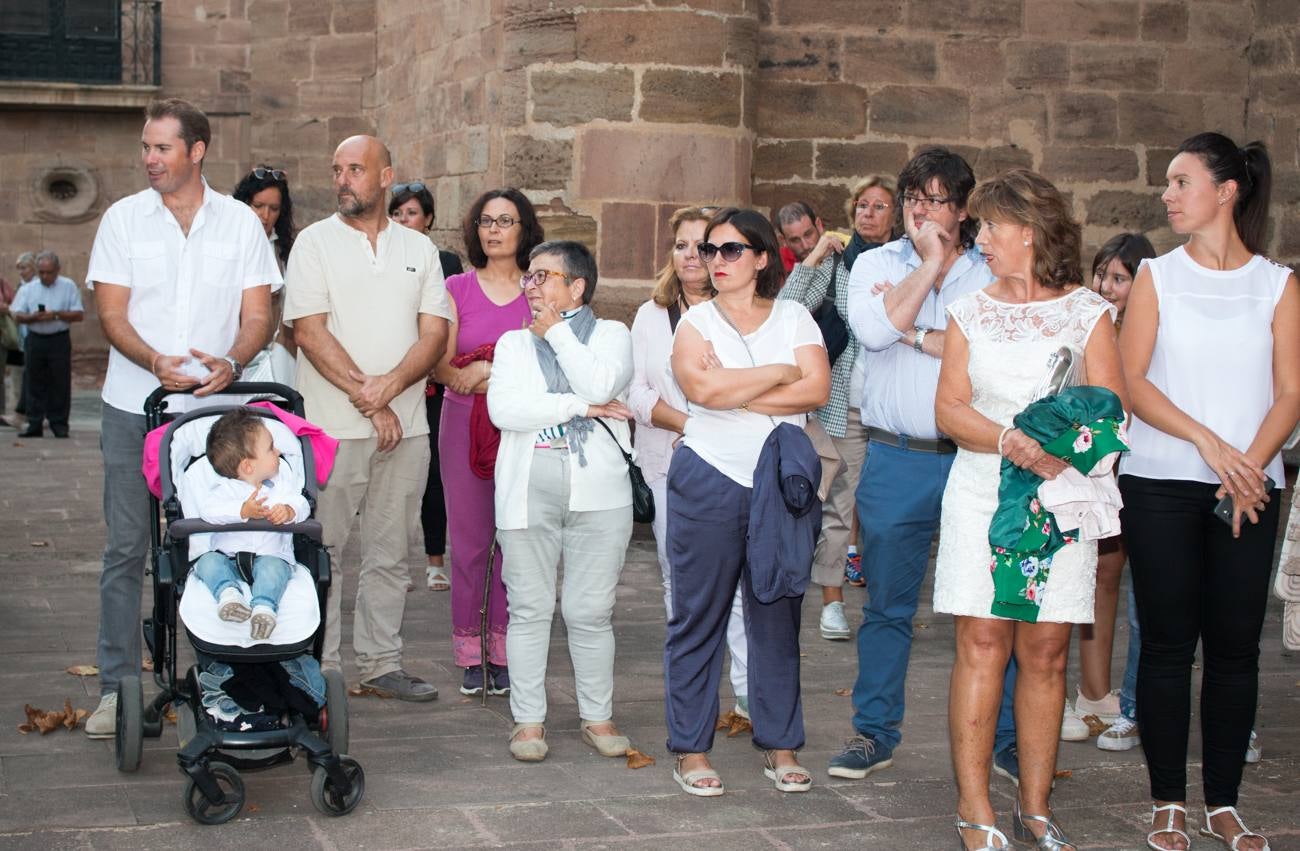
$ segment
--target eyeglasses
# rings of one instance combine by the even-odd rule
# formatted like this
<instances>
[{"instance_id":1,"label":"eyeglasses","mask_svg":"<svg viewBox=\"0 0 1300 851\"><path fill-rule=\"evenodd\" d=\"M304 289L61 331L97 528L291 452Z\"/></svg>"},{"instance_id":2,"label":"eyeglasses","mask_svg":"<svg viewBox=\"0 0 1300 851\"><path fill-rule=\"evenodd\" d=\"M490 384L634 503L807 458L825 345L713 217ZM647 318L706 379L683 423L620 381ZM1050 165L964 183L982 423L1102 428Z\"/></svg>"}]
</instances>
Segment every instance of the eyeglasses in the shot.
<instances>
[{"instance_id":1,"label":"eyeglasses","mask_svg":"<svg viewBox=\"0 0 1300 851\"><path fill-rule=\"evenodd\" d=\"M959 199L951 197L922 197L911 195L902 195L902 202L905 207L914 207L919 206L928 211L935 211L947 204L956 202Z\"/></svg>"},{"instance_id":2,"label":"eyeglasses","mask_svg":"<svg viewBox=\"0 0 1300 851\"><path fill-rule=\"evenodd\" d=\"M550 276L556 276L561 278L568 282L573 281L572 277L556 271L543 269L539 269L531 272L527 272L522 275L519 280L519 285L522 290L526 290L530 287L539 288L544 285Z\"/></svg>"},{"instance_id":3,"label":"eyeglasses","mask_svg":"<svg viewBox=\"0 0 1300 851\"><path fill-rule=\"evenodd\" d=\"M392 194L395 196L408 192L413 194L417 194L427 190L426 185L418 181L413 182L392 185Z\"/></svg>"},{"instance_id":4,"label":"eyeglasses","mask_svg":"<svg viewBox=\"0 0 1300 851\"><path fill-rule=\"evenodd\" d=\"M287 173L283 170L259 166L252 169L252 173L255 178L259 180L263 180L269 177L273 180L283 182L287 177Z\"/></svg>"},{"instance_id":5,"label":"eyeglasses","mask_svg":"<svg viewBox=\"0 0 1300 851\"><path fill-rule=\"evenodd\" d=\"M712 262L719 253L726 262L735 262L739 260L745 250L755 250L752 246L738 242L726 242L720 246L707 242L699 243L697 250L700 257L706 264Z\"/></svg>"},{"instance_id":6,"label":"eyeglasses","mask_svg":"<svg viewBox=\"0 0 1300 851\"><path fill-rule=\"evenodd\" d=\"M477 226L482 229L490 229L494 224L503 230L508 229L520 221L507 214L503 214L494 218L487 215L480 216L476 221Z\"/></svg>"},{"instance_id":7,"label":"eyeglasses","mask_svg":"<svg viewBox=\"0 0 1300 851\"><path fill-rule=\"evenodd\" d=\"M879 202L869 203L871 202L863 202L855 205L853 209L857 212L872 211L876 213L882 213L890 209L892 205L887 203Z\"/></svg>"}]
</instances>

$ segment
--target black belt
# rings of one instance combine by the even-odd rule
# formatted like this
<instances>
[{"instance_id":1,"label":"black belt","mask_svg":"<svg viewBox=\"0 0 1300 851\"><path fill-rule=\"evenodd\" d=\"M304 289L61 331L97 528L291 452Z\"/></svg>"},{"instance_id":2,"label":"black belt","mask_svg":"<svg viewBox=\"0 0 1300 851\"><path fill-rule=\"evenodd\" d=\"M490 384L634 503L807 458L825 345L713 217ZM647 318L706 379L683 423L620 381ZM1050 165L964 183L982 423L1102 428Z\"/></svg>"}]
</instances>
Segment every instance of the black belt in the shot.
<instances>
[{"instance_id":1,"label":"black belt","mask_svg":"<svg viewBox=\"0 0 1300 851\"><path fill-rule=\"evenodd\" d=\"M887 445L907 450L937 454L954 454L957 450L957 446L953 440L947 438L927 439L899 435L885 430L868 426L867 433L870 442L877 442Z\"/></svg>"},{"instance_id":2,"label":"black belt","mask_svg":"<svg viewBox=\"0 0 1300 851\"><path fill-rule=\"evenodd\" d=\"M47 338L60 336L69 334L69 330L65 330L48 333L43 333L29 330L29 335Z\"/></svg>"}]
</instances>

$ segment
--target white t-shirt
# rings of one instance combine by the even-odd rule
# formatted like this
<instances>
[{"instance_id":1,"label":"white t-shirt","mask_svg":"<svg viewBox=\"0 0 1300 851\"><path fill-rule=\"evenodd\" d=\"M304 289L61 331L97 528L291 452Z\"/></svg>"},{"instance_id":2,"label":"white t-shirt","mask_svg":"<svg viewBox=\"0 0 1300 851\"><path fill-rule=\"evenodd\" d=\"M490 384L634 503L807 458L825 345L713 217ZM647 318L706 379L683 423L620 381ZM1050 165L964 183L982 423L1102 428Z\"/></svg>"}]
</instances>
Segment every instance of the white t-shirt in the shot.
<instances>
[{"instance_id":1,"label":"white t-shirt","mask_svg":"<svg viewBox=\"0 0 1300 851\"><path fill-rule=\"evenodd\" d=\"M218 357L226 355L238 335L243 290L265 284L278 291L282 279L261 222L248 206L211 189L204 180L204 197L187 237L157 191L150 188L117 201L103 215L91 251L86 284L93 288L95 282L130 287L127 320L143 341L161 354L189 356L191 347ZM120 410L140 415L146 397L160 385L156 376L111 347L102 396L105 403ZM220 401L174 396L167 404L172 413Z\"/></svg>"},{"instance_id":2,"label":"white t-shirt","mask_svg":"<svg viewBox=\"0 0 1300 851\"><path fill-rule=\"evenodd\" d=\"M761 326L743 340L719 313L712 301L694 306L682 316L681 323L688 323L713 345L717 357L726 368L745 368L775 364L796 364L795 349L810 345L825 347L821 332L808 310L797 302L779 299L774 302L771 314ZM689 402L684 443L720 472L745 487L752 487L752 476L765 440L778 423L787 422L802 428L808 415L771 416L741 409L711 410Z\"/></svg>"},{"instance_id":3,"label":"white t-shirt","mask_svg":"<svg viewBox=\"0 0 1300 851\"><path fill-rule=\"evenodd\" d=\"M1292 270L1257 255L1237 270L1213 270L1197 264L1181 246L1158 258L1143 261L1151 271L1159 312L1157 335L1147 373L1148 380L1180 409L1241 451L1248 449L1273 403L1273 316ZM1183 480L1219 484L1220 480L1191 443L1154 428L1135 414L1128 432L1132 451L1121 459L1120 473L1155 479ZM1264 468L1280 488L1285 484L1280 452Z\"/></svg>"},{"instance_id":4,"label":"white t-shirt","mask_svg":"<svg viewBox=\"0 0 1300 851\"><path fill-rule=\"evenodd\" d=\"M326 327L362 371L369 375L381 375L396 367L418 339L418 314L452 317L436 247L424 233L389 223L381 230L373 250L367 236L333 215L304 229L295 242L286 274L285 324L306 316L326 314ZM296 387L304 397L307 417L337 439L366 439L376 434L372 423L352 405L347 394L319 373L300 349L297 362ZM389 405L400 421L404 438L428 434L429 428L424 401L424 382L419 381L399 393Z\"/></svg>"}]
</instances>

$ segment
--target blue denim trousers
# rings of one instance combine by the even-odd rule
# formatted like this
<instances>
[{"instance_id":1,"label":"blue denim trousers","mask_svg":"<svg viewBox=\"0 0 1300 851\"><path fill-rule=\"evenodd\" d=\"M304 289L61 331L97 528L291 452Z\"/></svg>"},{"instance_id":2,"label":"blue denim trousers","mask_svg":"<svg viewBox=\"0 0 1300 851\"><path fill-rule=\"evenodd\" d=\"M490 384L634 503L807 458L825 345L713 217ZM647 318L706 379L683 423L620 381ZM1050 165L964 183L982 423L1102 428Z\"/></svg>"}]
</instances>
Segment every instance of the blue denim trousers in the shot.
<instances>
[{"instance_id":1,"label":"blue denim trousers","mask_svg":"<svg viewBox=\"0 0 1300 851\"><path fill-rule=\"evenodd\" d=\"M278 605L292 574L292 566L279 557L262 555L255 558L253 564L253 581L251 587L251 606L267 606L274 612L278 611ZM199 557L192 571L208 588L214 597L218 598L227 587L238 587L241 580L234 557L218 552L210 552Z\"/></svg>"},{"instance_id":2,"label":"blue denim trousers","mask_svg":"<svg viewBox=\"0 0 1300 851\"><path fill-rule=\"evenodd\" d=\"M1139 660L1141 649L1141 635L1137 615L1137 607L1133 586L1130 581L1128 593L1128 618L1129 632L1127 658L1120 694L1120 709L1123 716L1130 720L1136 720L1136 694Z\"/></svg>"},{"instance_id":3,"label":"blue denim trousers","mask_svg":"<svg viewBox=\"0 0 1300 851\"><path fill-rule=\"evenodd\" d=\"M930 557L931 544L938 529L942 496L955 455L923 452L873 442L864 463L856 495L863 546L862 566L868 593L858 634L858 674L853 691L854 727L858 733L874 738L885 752L894 749L900 741L905 707L905 684L913 635L913 622ZM1015 741L1014 718L1011 707L1016 676L1014 662L1008 668L995 746L998 751Z\"/></svg>"}]
</instances>

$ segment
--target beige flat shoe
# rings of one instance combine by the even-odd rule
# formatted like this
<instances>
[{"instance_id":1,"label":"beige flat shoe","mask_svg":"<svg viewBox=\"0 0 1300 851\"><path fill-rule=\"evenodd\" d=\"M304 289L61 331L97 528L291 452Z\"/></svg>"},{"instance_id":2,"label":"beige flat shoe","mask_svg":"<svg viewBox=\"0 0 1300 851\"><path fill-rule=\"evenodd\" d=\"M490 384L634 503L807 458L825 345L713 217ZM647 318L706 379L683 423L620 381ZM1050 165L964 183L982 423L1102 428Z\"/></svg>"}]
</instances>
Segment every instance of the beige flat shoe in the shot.
<instances>
[{"instance_id":1,"label":"beige flat shoe","mask_svg":"<svg viewBox=\"0 0 1300 851\"><path fill-rule=\"evenodd\" d=\"M581 721L582 740L595 749L600 755L608 757L624 757L631 746L628 737L621 735L603 735L592 732L590 728L597 725L609 724L611 721Z\"/></svg>"},{"instance_id":2,"label":"beige flat shoe","mask_svg":"<svg viewBox=\"0 0 1300 851\"><path fill-rule=\"evenodd\" d=\"M517 760L527 762L539 762L545 759L549 749L544 737L545 733L544 725L539 723L524 723L515 725L512 730L509 748L511 755ZM541 729L543 734L542 738L522 740L515 738L521 731L532 728Z\"/></svg>"}]
</instances>

